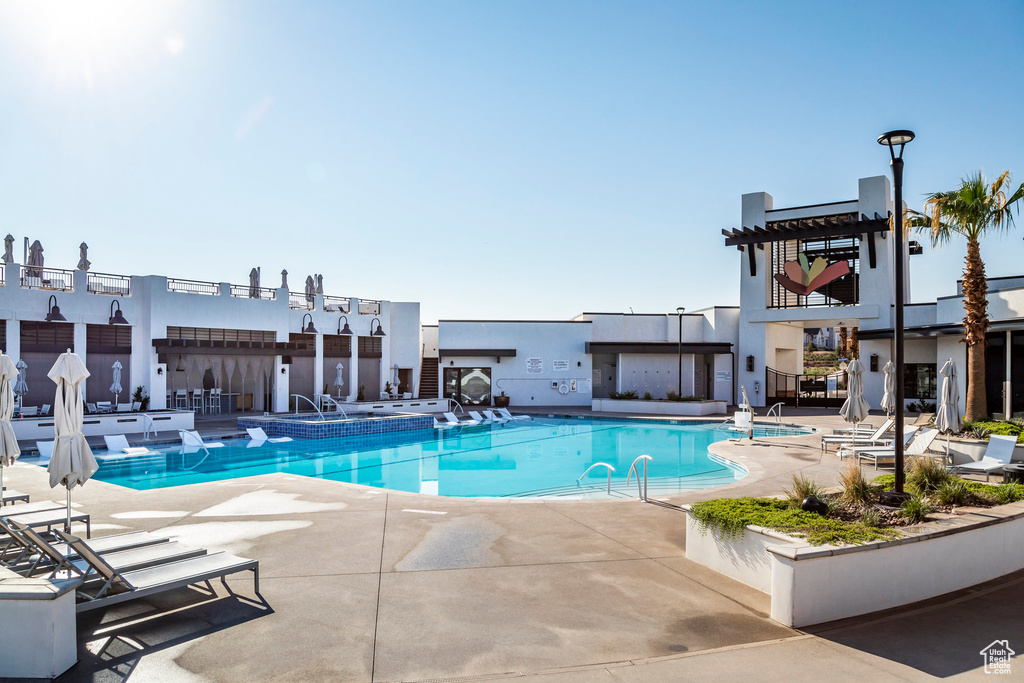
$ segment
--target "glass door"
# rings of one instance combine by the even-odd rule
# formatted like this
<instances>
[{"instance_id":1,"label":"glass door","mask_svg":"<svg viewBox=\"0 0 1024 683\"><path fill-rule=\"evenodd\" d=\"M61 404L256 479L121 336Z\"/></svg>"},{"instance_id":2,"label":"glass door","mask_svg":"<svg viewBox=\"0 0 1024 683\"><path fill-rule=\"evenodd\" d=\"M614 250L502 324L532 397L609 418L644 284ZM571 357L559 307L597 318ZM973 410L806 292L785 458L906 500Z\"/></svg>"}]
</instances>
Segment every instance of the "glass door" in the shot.
<instances>
[{"instance_id":1,"label":"glass door","mask_svg":"<svg viewBox=\"0 0 1024 683\"><path fill-rule=\"evenodd\" d=\"M464 405L491 405L491 368L457 368L449 367L444 369L443 397L453 399Z\"/></svg>"}]
</instances>

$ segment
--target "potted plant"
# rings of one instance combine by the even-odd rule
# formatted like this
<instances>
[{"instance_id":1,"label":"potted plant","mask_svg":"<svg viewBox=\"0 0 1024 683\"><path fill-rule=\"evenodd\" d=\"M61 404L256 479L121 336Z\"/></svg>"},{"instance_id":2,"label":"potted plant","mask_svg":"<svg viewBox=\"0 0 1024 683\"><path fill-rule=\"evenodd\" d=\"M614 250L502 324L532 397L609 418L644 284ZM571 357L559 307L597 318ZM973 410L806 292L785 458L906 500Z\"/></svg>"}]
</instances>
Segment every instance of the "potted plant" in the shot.
<instances>
[{"instance_id":1,"label":"potted plant","mask_svg":"<svg viewBox=\"0 0 1024 683\"><path fill-rule=\"evenodd\" d=\"M510 397L507 396L504 391L501 391L500 394L494 397L494 405L499 408L507 408L510 403Z\"/></svg>"}]
</instances>

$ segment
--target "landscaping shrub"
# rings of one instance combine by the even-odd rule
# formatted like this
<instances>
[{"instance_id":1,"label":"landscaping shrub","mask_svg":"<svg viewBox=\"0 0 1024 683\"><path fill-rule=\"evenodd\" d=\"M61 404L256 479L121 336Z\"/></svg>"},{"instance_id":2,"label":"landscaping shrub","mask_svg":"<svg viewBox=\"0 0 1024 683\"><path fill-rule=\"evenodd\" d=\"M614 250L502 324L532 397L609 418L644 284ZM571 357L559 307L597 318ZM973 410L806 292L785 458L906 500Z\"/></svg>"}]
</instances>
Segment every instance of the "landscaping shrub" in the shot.
<instances>
[{"instance_id":1,"label":"landscaping shrub","mask_svg":"<svg viewBox=\"0 0 1024 683\"><path fill-rule=\"evenodd\" d=\"M972 494L970 490L963 481L955 478L950 478L941 484L936 490L934 494L935 500L941 504L946 505L964 505L972 498Z\"/></svg>"},{"instance_id":2,"label":"landscaping shrub","mask_svg":"<svg viewBox=\"0 0 1024 683\"><path fill-rule=\"evenodd\" d=\"M639 396L637 391L627 391L625 392L610 392L609 397L614 400L638 400Z\"/></svg>"},{"instance_id":3,"label":"landscaping shrub","mask_svg":"<svg viewBox=\"0 0 1024 683\"><path fill-rule=\"evenodd\" d=\"M667 400L677 402L687 402L700 401L704 400L703 396L689 395L681 395L673 391L669 391L667 395Z\"/></svg>"},{"instance_id":4,"label":"landscaping shrub","mask_svg":"<svg viewBox=\"0 0 1024 683\"><path fill-rule=\"evenodd\" d=\"M877 495L877 489L865 479L858 463L851 461L840 473L839 480L842 490L842 498L849 502L866 505L874 501Z\"/></svg>"},{"instance_id":5,"label":"landscaping shrub","mask_svg":"<svg viewBox=\"0 0 1024 683\"><path fill-rule=\"evenodd\" d=\"M822 487L813 480L804 476L802 472L793 475L792 480L792 488L788 490L784 489L784 493L792 505L798 507L805 498L812 497L821 499L823 496Z\"/></svg>"},{"instance_id":6,"label":"landscaping shrub","mask_svg":"<svg viewBox=\"0 0 1024 683\"><path fill-rule=\"evenodd\" d=\"M996 501L1002 504L1007 504L1019 501L1024 499L1024 485L1014 482L1007 482L996 487L995 492L995 497Z\"/></svg>"},{"instance_id":7,"label":"landscaping shrub","mask_svg":"<svg viewBox=\"0 0 1024 683\"><path fill-rule=\"evenodd\" d=\"M652 394L648 391L646 391L643 396L643 400L649 401L653 400L653 398Z\"/></svg>"},{"instance_id":8,"label":"landscaping shrub","mask_svg":"<svg viewBox=\"0 0 1024 683\"><path fill-rule=\"evenodd\" d=\"M864 510L861 517L861 521L866 527L873 528L881 527L882 523L882 518L880 513L877 509L870 507Z\"/></svg>"},{"instance_id":9,"label":"landscaping shrub","mask_svg":"<svg viewBox=\"0 0 1024 683\"><path fill-rule=\"evenodd\" d=\"M906 481L908 488L920 495L929 495L936 491L942 484L952 478L941 461L935 458L919 457L909 457L906 461Z\"/></svg>"},{"instance_id":10,"label":"landscaping shrub","mask_svg":"<svg viewBox=\"0 0 1024 683\"><path fill-rule=\"evenodd\" d=\"M925 520L930 513L935 510L922 496L913 496L902 505L900 514L913 523L918 523Z\"/></svg>"},{"instance_id":11,"label":"landscaping shrub","mask_svg":"<svg viewBox=\"0 0 1024 683\"><path fill-rule=\"evenodd\" d=\"M964 424L964 430L969 432L978 438L986 438L992 434L1008 436L1016 436L1019 443L1024 443L1024 418L1012 418L1008 421L988 420L982 420L970 422Z\"/></svg>"}]
</instances>

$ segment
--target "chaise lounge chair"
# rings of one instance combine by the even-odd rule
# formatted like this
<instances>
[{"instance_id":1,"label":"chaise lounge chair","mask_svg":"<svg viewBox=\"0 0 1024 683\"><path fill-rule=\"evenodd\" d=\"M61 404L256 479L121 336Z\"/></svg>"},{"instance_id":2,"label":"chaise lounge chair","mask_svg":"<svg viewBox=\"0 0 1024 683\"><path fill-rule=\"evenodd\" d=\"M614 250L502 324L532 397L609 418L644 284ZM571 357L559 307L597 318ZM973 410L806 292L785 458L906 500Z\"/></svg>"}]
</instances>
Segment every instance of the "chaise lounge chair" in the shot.
<instances>
[{"instance_id":1,"label":"chaise lounge chair","mask_svg":"<svg viewBox=\"0 0 1024 683\"><path fill-rule=\"evenodd\" d=\"M477 411L469 410L467 413L471 419L481 424L488 424L492 421L484 417Z\"/></svg>"},{"instance_id":2,"label":"chaise lounge chair","mask_svg":"<svg viewBox=\"0 0 1024 683\"><path fill-rule=\"evenodd\" d=\"M870 434L859 435L857 434L841 434L823 435L821 438L821 448L824 452L830 444L841 446L874 446L883 445L883 442L889 442L893 438L885 435L892 427L894 423L893 419L887 418L880 427Z\"/></svg>"},{"instance_id":3,"label":"chaise lounge chair","mask_svg":"<svg viewBox=\"0 0 1024 683\"><path fill-rule=\"evenodd\" d=\"M259 562L219 552L156 566L147 569L119 572L93 551L77 537L57 531L58 536L68 543L72 549L96 571L104 581L98 590L79 589L77 611L82 612L152 595L219 578L226 584L226 576L243 571L252 571L254 576L254 593L259 594Z\"/></svg>"},{"instance_id":4,"label":"chaise lounge chair","mask_svg":"<svg viewBox=\"0 0 1024 683\"><path fill-rule=\"evenodd\" d=\"M930 428L918 431L919 427L913 426L906 429L916 432L906 446L905 456L928 457L928 450L938 434L938 430ZM876 449L872 448L866 449L855 449L858 460L871 460L874 464L874 469L878 469L878 460L892 460L895 465L895 447Z\"/></svg>"},{"instance_id":5,"label":"chaise lounge chair","mask_svg":"<svg viewBox=\"0 0 1024 683\"><path fill-rule=\"evenodd\" d=\"M894 448L894 440L887 437L884 443L879 445L863 444L842 444L836 454L841 458L852 456L857 457L860 453L879 452L892 452ZM907 425L904 427L903 438L904 447L907 448L913 439L920 430L920 427L912 425Z\"/></svg>"},{"instance_id":6,"label":"chaise lounge chair","mask_svg":"<svg viewBox=\"0 0 1024 683\"><path fill-rule=\"evenodd\" d=\"M144 447L134 447L130 446L125 435L104 435L104 439L107 450L112 454L139 455L145 455L156 454L156 452Z\"/></svg>"},{"instance_id":7,"label":"chaise lounge chair","mask_svg":"<svg viewBox=\"0 0 1024 683\"><path fill-rule=\"evenodd\" d=\"M182 430L178 430L182 443L182 448L183 452L195 452L202 449L208 453L210 449L224 447L224 443L220 441L205 443L198 431Z\"/></svg>"},{"instance_id":8,"label":"chaise lounge chair","mask_svg":"<svg viewBox=\"0 0 1024 683\"><path fill-rule=\"evenodd\" d=\"M24 513L3 515L9 523L15 521L32 528L45 528L48 532L58 526L62 526L68 521L67 508L63 506L55 509ZM88 513L84 513L72 511L70 518L72 523L79 522L85 523L87 532L86 537L91 537L91 517Z\"/></svg>"},{"instance_id":9,"label":"chaise lounge chair","mask_svg":"<svg viewBox=\"0 0 1024 683\"><path fill-rule=\"evenodd\" d=\"M480 424L480 420L470 420L460 421L456 415L452 412L446 412L442 414L450 425L475 425Z\"/></svg>"},{"instance_id":10,"label":"chaise lounge chair","mask_svg":"<svg viewBox=\"0 0 1024 683\"><path fill-rule=\"evenodd\" d=\"M532 419L532 417L528 415L515 415L511 414L507 408L498 408L494 411L503 417L508 420L517 421L527 421Z\"/></svg>"},{"instance_id":11,"label":"chaise lounge chair","mask_svg":"<svg viewBox=\"0 0 1024 683\"><path fill-rule=\"evenodd\" d=\"M506 423L511 421L506 418L496 415L494 411L490 410L484 410L483 415L490 421L495 423L502 424Z\"/></svg>"},{"instance_id":12,"label":"chaise lounge chair","mask_svg":"<svg viewBox=\"0 0 1024 683\"><path fill-rule=\"evenodd\" d=\"M98 553L116 552L169 542L167 537L143 531L134 531L89 540L89 545ZM13 564L18 562L26 556L39 552L35 545L23 532L30 528L16 521L12 521L0 518L0 530L7 534L12 541L11 545L22 548L21 554L11 559L5 559L5 563ZM62 557L68 559L77 558L77 554L64 543L49 543L49 548ZM45 559L40 555L39 560Z\"/></svg>"},{"instance_id":13,"label":"chaise lounge chair","mask_svg":"<svg viewBox=\"0 0 1024 683\"><path fill-rule=\"evenodd\" d=\"M280 437L270 438L261 427L256 427L254 428L247 428L246 431L250 437L251 441L260 444L269 442L270 443L280 443L289 442L293 440L291 437Z\"/></svg>"},{"instance_id":14,"label":"chaise lounge chair","mask_svg":"<svg viewBox=\"0 0 1024 683\"><path fill-rule=\"evenodd\" d=\"M1012 458L1017 441L1015 436L997 435L991 435L985 451L980 460L948 467L950 471L960 473L984 473L988 482L991 473L1001 471L1004 466L1009 464Z\"/></svg>"}]
</instances>

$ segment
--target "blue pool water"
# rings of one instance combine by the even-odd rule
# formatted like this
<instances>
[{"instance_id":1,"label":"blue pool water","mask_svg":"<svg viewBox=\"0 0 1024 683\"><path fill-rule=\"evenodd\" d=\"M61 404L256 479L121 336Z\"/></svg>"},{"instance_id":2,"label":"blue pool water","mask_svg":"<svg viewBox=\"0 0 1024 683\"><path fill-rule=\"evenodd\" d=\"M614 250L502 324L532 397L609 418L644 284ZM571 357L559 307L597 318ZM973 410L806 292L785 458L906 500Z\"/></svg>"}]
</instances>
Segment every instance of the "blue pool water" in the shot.
<instances>
[{"instance_id":1,"label":"blue pool water","mask_svg":"<svg viewBox=\"0 0 1024 683\"><path fill-rule=\"evenodd\" d=\"M576 480L592 463L605 462L616 468L612 478L613 495L636 495L635 483L627 490L624 483L630 463L641 453L654 457L648 464L651 493L689 490L727 484L746 475L744 469L708 455L708 445L735 435L716 429L717 423L672 424L608 419L536 419L515 423L327 439L304 439L255 447L247 439L226 439L224 448L182 453L180 446L162 447L156 455L136 457L109 457L97 450L100 468L95 478L135 489L161 488L280 472L396 490L450 496L578 496L605 495L607 469L595 468L578 486ZM774 436L804 432L783 426L755 429L755 436Z\"/></svg>"}]
</instances>

